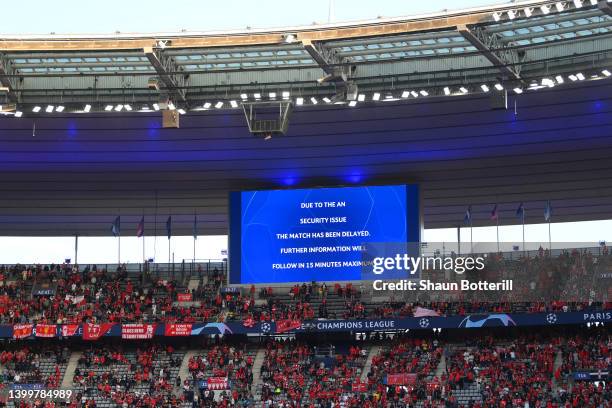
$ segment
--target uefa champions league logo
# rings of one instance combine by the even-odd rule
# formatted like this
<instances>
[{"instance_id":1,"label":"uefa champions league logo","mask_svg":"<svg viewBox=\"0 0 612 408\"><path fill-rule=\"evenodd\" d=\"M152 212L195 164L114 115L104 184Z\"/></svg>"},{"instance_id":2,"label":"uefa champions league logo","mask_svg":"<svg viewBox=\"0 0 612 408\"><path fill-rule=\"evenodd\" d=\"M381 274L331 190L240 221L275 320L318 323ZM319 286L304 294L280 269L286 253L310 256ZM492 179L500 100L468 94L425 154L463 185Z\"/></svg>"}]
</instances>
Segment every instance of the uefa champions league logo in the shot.
<instances>
[{"instance_id":1,"label":"uefa champions league logo","mask_svg":"<svg viewBox=\"0 0 612 408\"><path fill-rule=\"evenodd\" d=\"M557 321L557 315L553 313L549 313L546 317L546 321L550 324L555 324Z\"/></svg>"},{"instance_id":2,"label":"uefa champions league logo","mask_svg":"<svg viewBox=\"0 0 612 408\"><path fill-rule=\"evenodd\" d=\"M430 322L428 318L421 318L419 321L419 326L422 328L427 328L429 326Z\"/></svg>"},{"instance_id":3,"label":"uefa champions league logo","mask_svg":"<svg viewBox=\"0 0 612 408\"><path fill-rule=\"evenodd\" d=\"M264 333L269 333L271 329L271 327L269 323L265 322L261 324L261 332Z\"/></svg>"}]
</instances>

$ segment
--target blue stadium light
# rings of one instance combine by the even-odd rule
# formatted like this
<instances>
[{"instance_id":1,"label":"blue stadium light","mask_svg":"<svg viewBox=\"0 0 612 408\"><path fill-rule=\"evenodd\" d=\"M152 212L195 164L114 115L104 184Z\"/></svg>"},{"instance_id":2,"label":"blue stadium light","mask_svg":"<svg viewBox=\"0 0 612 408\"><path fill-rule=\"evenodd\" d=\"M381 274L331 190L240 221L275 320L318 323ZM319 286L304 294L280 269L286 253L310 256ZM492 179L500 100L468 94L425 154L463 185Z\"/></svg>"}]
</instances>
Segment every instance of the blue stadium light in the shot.
<instances>
[{"instance_id":1,"label":"blue stadium light","mask_svg":"<svg viewBox=\"0 0 612 408\"><path fill-rule=\"evenodd\" d=\"M425 90L421 90L419 93L423 96L429 96L429 93Z\"/></svg>"},{"instance_id":2,"label":"blue stadium light","mask_svg":"<svg viewBox=\"0 0 612 408\"><path fill-rule=\"evenodd\" d=\"M54 106L52 105L48 105L45 110L48 114L49 113L53 112L54 108Z\"/></svg>"},{"instance_id":3,"label":"blue stadium light","mask_svg":"<svg viewBox=\"0 0 612 408\"><path fill-rule=\"evenodd\" d=\"M240 95L241 99L246 100L248 99L248 95L245 93L243 93Z\"/></svg>"},{"instance_id":4,"label":"blue stadium light","mask_svg":"<svg viewBox=\"0 0 612 408\"><path fill-rule=\"evenodd\" d=\"M177 111L179 114L184 115L186 114L186 112L183 108L179 108Z\"/></svg>"},{"instance_id":5,"label":"blue stadium light","mask_svg":"<svg viewBox=\"0 0 612 408\"><path fill-rule=\"evenodd\" d=\"M66 108L62 105L59 105L58 107L57 105L56 112L60 113L64 111L65 109Z\"/></svg>"},{"instance_id":6,"label":"blue stadium light","mask_svg":"<svg viewBox=\"0 0 612 408\"><path fill-rule=\"evenodd\" d=\"M331 103L331 99L327 97L325 97L324 96L323 101L328 104Z\"/></svg>"},{"instance_id":7,"label":"blue stadium light","mask_svg":"<svg viewBox=\"0 0 612 408\"><path fill-rule=\"evenodd\" d=\"M231 99L230 104L232 108L237 108L238 106L237 101L233 100L232 101Z\"/></svg>"},{"instance_id":8,"label":"blue stadium light","mask_svg":"<svg viewBox=\"0 0 612 408\"><path fill-rule=\"evenodd\" d=\"M462 94L466 94L468 93L468 89L462 86L462 87L459 88L459 89Z\"/></svg>"},{"instance_id":9,"label":"blue stadium light","mask_svg":"<svg viewBox=\"0 0 612 408\"><path fill-rule=\"evenodd\" d=\"M261 94L259 93L254 93L254 98L257 100L261 99Z\"/></svg>"},{"instance_id":10,"label":"blue stadium light","mask_svg":"<svg viewBox=\"0 0 612 408\"><path fill-rule=\"evenodd\" d=\"M451 94L451 91L449 87L444 87L443 90L444 94L448 96L449 95Z\"/></svg>"},{"instance_id":11,"label":"blue stadium light","mask_svg":"<svg viewBox=\"0 0 612 408\"><path fill-rule=\"evenodd\" d=\"M518 87L517 87L513 89L516 94L521 94L523 93L523 89Z\"/></svg>"},{"instance_id":12,"label":"blue stadium light","mask_svg":"<svg viewBox=\"0 0 612 408\"><path fill-rule=\"evenodd\" d=\"M130 104L125 104L124 107L125 110L128 111L132 111L132 108Z\"/></svg>"},{"instance_id":13,"label":"blue stadium light","mask_svg":"<svg viewBox=\"0 0 612 408\"><path fill-rule=\"evenodd\" d=\"M497 82L494 86L496 90L500 91L504 90L504 88L502 84L498 83Z\"/></svg>"},{"instance_id":14,"label":"blue stadium light","mask_svg":"<svg viewBox=\"0 0 612 408\"><path fill-rule=\"evenodd\" d=\"M310 99L313 105L314 105L318 104L318 100L314 97L310 97L312 98Z\"/></svg>"},{"instance_id":15,"label":"blue stadium light","mask_svg":"<svg viewBox=\"0 0 612 408\"><path fill-rule=\"evenodd\" d=\"M357 101L350 101L348 105L350 107L355 107L357 105Z\"/></svg>"},{"instance_id":16,"label":"blue stadium light","mask_svg":"<svg viewBox=\"0 0 612 408\"><path fill-rule=\"evenodd\" d=\"M286 100L290 98L290 92L288 91L283 91L282 94L282 98Z\"/></svg>"},{"instance_id":17,"label":"blue stadium light","mask_svg":"<svg viewBox=\"0 0 612 408\"><path fill-rule=\"evenodd\" d=\"M366 101L365 100L366 97L365 94L359 94L357 100L360 102Z\"/></svg>"},{"instance_id":18,"label":"blue stadium light","mask_svg":"<svg viewBox=\"0 0 612 408\"><path fill-rule=\"evenodd\" d=\"M277 94L275 93L277 92L270 92L269 94L269 98L272 99L276 99Z\"/></svg>"},{"instance_id":19,"label":"blue stadium light","mask_svg":"<svg viewBox=\"0 0 612 408\"><path fill-rule=\"evenodd\" d=\"M85 113L89 113L91 110L91 106L90 104L86 104L83 110Z\"/></svg>"},{"instance_id":20,"label":"blue stadium light","mask_svg":"<svg viewBox=\"0 0 612 408\"><path fill-rule=\"evenodd\" d=\"M159 108L159 104L155 103L152 105L154 110L157 111L159 111L160 107Z\"/></svg>"},{"instance_id":21,"label":"blue stadium light","mask_svg":"<svg viewBox=\"0 0 612 408\"><path fill-rule=\"evenodd\" d=\"M119 112L123 109L124 105L123 104L120 104L116 105L114 109L115 111Z\"/></svg>"},{"instance_id":22,"label":"blue stadium light","mask_svg":"<svg viewBox=\"0 0 612 408\"><path fill-rule=\"evenodd\" d=\"M490 90L491 89L487 86L489 85L483 84L481 86L482 91L485 92L489 92Z\"/></svg>"},{"instance_id":23,"label":"blue stadium light","mask_svg":"<svg viewBox=\"0 0 612 408\"><path fill-rule=\"evenodd\" d=\"M18 118L22 117L23 113L20 111L16 111L14 115L14 116Z\"/></svg>"},{"instance_id":24,"label":"blue stadium light","mask_svg":"<svg viewBox=\"0 0 612 408\"><path fill-rule=\"evenodd\" d=\"M401 97L402 98L406 99L407 98L408 98L410 94L409 91L406 90L402 92Z\"/></svg>"},{"instance_id":25,"label":"blue stadium light","mask_svg":"<svg viewBox=\"0 0 612 408\"><path fill-rule=\"evenodd\" d=\"M578 80L577 76L573 74L571 74L568 76L571 81L574 82Z\"/></svg>"},{"instance_id":26,"label":"blue stadium light","mask_svg":"<svg viewBox=\"0 0 612 408\"><path fill-rule=\"evenodd\" d=\"M300 106L303 105L304 101L304 98L303 97L300 97L296 98L296 105Z\"/></svg>"},{"instance_id":27,"label":"blue stadium light","mask_svg":"<svg viewBox=\"0 0 612 408\"><path fill-rule=\"evenodd\" d=\"M374 93L372 98L374 101L378 101L379 100L381 95L379 95L381 94L377 92L375 93Z\"/></svg>"},{"instance_id":28,"label":"blue stadium light","mask_svg":"<svg viewBox=\"0 0 612 408\"><path fill-rule=\"evenodd\" d=\"M108 112L112 110L113 109L113 105L107 105L104 110Z\"/></svg>"},{"instance_id":29,"label":"blue stadium light","mask_svg":"<svg viewBox=\"0 0 612 408\"><path fill-rule=\"evenodd\" d=\"M580 72L576 74L577 79L581 81L585 80L585 78L584 74L583 74Z\"/></svg>"},{"instance_id":30,"label":"blue stadium light","mask_svg":"<svg viewBox=\"0 0 612 408\"><path fill-rule=\"evenodd\" d=\"M604 76L609 77L612 75L612 74L609 70L605 69L601 71Z\"/></svg>"},{"instance_id":31,"label":"blue stadium light","mask_svg":"<svg viewBox=\"0 0 612 408\"><path fill-rule=\"evenodd\" d=\"M411 91L410 93L414 98L418 98L419 94L415 91Z\"/></svg>"},{"instance_id":32,"label":"blue stadium light","mask_svg":"<svg viewBox=\"0 0 612 408\"><path fill-rule=\"evenodd\" d=\"M218 101L215 105L216 110L217 109L221 109L223 107L224 103L222 101Z\"/></svg>"},{"instance_id":33,"label":"blue stadium light","mask_svg":"<svg viewBox=\"0 0 612 408\"><path fill-rule=\"evenodd\" d=\"M556 82L559 84L563 84L564 82L564 80L562 76L561 75L557 75L555 78Z\"/></svg>"},{"instance_id":34,"label":"blue stadium light","mask_svg":"<svg viewBox=\"0 0 612 408\"><path fill-rule=\"evenodd\" d=\"M204 109L209 109L211 107L211 103L210 102L206 102L203 106Z\"/></svg>"}]
</instances>

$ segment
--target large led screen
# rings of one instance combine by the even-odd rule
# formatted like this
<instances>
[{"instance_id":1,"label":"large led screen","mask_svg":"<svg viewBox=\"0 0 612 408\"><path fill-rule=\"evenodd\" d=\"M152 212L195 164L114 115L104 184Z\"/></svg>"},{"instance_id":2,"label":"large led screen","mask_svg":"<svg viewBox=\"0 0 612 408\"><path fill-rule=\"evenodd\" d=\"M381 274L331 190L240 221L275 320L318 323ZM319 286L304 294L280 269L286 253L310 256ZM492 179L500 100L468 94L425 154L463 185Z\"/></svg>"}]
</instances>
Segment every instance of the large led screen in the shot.
<instances>
[{"instance_id":1,"label":"large led screen","mask_svg":"<svg viewBox=\"0 0 612 408\"><path fill-rule=\"evenodd\" d=\"M363 245L369 243L385 243L420 242L419 190L417 185L394 185L390 186L368 186L234 192L230 193L230 248L229 284L254 284L323 281L352 281L361 279L361 263Z\"/></svg>"}]
</instances>

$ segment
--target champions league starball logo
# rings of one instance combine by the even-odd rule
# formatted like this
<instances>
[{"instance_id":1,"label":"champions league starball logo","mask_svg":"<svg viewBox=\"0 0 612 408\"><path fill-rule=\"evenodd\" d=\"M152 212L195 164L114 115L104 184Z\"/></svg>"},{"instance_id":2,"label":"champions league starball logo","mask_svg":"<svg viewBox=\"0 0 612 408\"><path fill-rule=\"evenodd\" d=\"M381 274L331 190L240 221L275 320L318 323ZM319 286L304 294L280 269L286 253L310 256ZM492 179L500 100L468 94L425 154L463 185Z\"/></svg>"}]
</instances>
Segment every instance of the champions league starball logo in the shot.
<instances>
[{"instance_id":1,"label":"champions league starball logo","mask_svg":"<svg viewBox=\"0 0 612 408\"><path fill-rule=\"evenodd\" d=\"M429 326L430 322L428 318L421 318L419 321L419 326L422 328L427 328Z\"/></svg>"},{"instance_id":2,"label":"champions league starball logo","mask_svg":"<svg viewBox=\"0 0 612 408\"><path fill-rule=\"evenodd\" d=\"M269 333L271 329L271 327L269 323L265 322L261 324L261 332L264 333Z\"/></svg>"},{"instance_id":3,"label":"champions league starball logo","mask_svg":"<svg viewBox=\"0 0 612 408\"><path fill-rule=\"evenodd\" d=\"M470 315L463 319L461 323L459 324L459 328L476 328L485 327L506 326L504 327L512 326L516 326L516 324L510 316L506 314L492 314L480 319L476 320L472 320L474 317Z\"/></svg>"},{"instance_id":4,"label":"champions league starball logo","mask_svg":"<svg viewBox=\"0 0 612 408\"><path fill-rule=\"evenodd\" d=\"M546 317L546 321L550 324L555 324L557 321L557 315L553 313L549 313Z\"/></svg>"}]
</instances>

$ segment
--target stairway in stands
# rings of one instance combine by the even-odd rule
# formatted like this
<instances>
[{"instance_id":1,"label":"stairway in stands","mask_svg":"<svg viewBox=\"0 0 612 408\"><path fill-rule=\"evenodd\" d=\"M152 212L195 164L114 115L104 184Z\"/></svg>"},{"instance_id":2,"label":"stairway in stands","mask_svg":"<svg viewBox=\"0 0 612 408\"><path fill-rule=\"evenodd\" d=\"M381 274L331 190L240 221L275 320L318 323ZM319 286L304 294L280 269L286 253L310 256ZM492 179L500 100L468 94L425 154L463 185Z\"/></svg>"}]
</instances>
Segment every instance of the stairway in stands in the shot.
<instances>
[{"instance_id":1,"label":"stairway in stands","mask_svg":"<svg viewBox=\"0 0 612 408\"><path fill-rule=\"evenodd\" d=\"M251 387L251 392L254 397L255 395L255 400L259 400L261 393L261 384L262 386L261 377L261 370L263 363L265 359L266 349L261 347L257 352L256 356L253 362L252 372L253 374L253 381Z\"/></svg>"},{"instance_id":2,"label":"stairway in stands","mask_svg":"<svg viewBox=\"0 0 612 408\"><path fill-rule=\"evenodd\" d=\"M74 351L76 352L72 352L61 383L61 389L72 389L73 385L73 380L76 369L78 365L79 360L82 356L82 352L78 351Z\"/></svg>"},{"instance_id":3,"label":"stairway in stands","mask_svg":"<svg viewBox=\"0 0 612 408\"><path fill-rule=\"evenodd\" d=\"M380 353L381 347L376 345L370 348L367 359L365 365L361 374L361 382L367 382L367 376L370 371L370 369L372 365L372 361L374 357Z\"/></svg>"}]
</instances>

